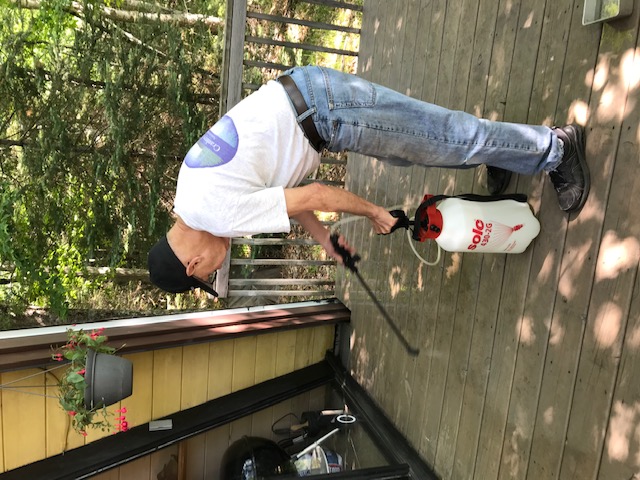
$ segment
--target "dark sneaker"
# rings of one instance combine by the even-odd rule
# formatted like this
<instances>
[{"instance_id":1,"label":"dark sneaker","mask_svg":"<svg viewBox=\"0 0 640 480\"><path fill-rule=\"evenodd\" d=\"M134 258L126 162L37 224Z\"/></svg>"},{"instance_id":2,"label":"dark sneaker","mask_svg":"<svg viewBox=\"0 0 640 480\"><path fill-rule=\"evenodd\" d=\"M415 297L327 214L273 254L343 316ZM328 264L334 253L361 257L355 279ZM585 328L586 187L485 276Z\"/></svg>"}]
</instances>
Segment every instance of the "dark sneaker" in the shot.
<instances>
[{"instance_id":1,"label":"dark sneaker","mask_svg":"<svg viewBox=\"0 0 640 480\"><path fill-rule=\"evenodd\" d=\"M585 143L584 128L579 125L572 124L561 128L554 127L553 131L564 144L564 153L560 163L555 170L549 172L550 179L557 193L560 209L569 213L581 209L587 199L590 187L590 175L585 156Z\"/></svg>"},{"instance_id":2,"label":"dark sneaker","mask_svg":"<svg viewBox=\"0 0 640 480\"><path fill-rule=\"evenodd\" d=\"M503 193L507 188L509 184L511 178L512 172L504 169L487 165L486 169L487 173L487 189L490 194L494 195L498 195Z\"/></svg>"}]
</instances>

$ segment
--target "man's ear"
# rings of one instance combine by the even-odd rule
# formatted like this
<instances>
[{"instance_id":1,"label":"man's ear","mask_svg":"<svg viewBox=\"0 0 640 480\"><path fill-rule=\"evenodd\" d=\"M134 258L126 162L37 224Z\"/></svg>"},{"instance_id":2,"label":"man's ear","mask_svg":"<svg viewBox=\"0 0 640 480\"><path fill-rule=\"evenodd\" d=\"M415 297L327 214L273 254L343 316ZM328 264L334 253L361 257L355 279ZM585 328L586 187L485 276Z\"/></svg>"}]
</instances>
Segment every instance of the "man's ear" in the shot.
<instances>
[{"instance_id":1,"label":"man's ear","mask_svg":"<svg viewBox=\"0 0 640 480\"><path fill-rule=\"evenodd\" d=\"M195 269L202 259L202 257L201 256L197 256L193 258L187 263L186 272L187 276L193 276L195 273Z\"/></svg>"}]
</instances>

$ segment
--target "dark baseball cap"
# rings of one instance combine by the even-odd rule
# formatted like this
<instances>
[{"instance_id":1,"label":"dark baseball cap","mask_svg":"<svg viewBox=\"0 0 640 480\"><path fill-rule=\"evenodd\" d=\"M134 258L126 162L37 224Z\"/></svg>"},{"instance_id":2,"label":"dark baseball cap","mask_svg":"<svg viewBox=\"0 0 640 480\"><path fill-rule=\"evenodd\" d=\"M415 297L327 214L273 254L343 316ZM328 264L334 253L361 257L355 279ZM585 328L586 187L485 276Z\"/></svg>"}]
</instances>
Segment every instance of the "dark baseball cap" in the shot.
<instances>
[{"instance_id":1,"label":"dark baseball cap","mask_svg":"<svg viewBox=\"0 0 640 480\"><path fill-rule=\"evenodd\" d=\"M175 293L179 293L195 289L200 288L213 295L218 298L218 293L208 284L199 280L193 276L188 276L185 267L172 250L165 236L161 239L153 246L148 255L148 267L151 281L160 288L168 292Z\"/></svg>"}]
</instances>

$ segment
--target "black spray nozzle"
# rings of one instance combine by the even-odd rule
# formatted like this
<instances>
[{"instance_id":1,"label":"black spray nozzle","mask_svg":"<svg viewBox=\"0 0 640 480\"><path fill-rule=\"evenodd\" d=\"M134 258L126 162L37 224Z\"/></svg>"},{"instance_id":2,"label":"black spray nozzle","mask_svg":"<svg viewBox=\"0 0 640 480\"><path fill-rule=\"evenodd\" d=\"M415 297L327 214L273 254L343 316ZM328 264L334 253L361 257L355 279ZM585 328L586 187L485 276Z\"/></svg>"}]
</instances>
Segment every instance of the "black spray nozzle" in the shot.
<instances>
[{"instance_id":1,"label":"black spray nozzle","mask_svg":"<svg viewBox=\"0 0 640 480\"><path fill-rule=\"evenodd\" d=\"M336 233L332 233L330 237L331 242L334 249L341 257L343 261L344 266L350 270L354 272L358 271L356 264L362 258L357 254L353 255L344 247L339 244L339 235Z\"/></svg>"}]
</instances>

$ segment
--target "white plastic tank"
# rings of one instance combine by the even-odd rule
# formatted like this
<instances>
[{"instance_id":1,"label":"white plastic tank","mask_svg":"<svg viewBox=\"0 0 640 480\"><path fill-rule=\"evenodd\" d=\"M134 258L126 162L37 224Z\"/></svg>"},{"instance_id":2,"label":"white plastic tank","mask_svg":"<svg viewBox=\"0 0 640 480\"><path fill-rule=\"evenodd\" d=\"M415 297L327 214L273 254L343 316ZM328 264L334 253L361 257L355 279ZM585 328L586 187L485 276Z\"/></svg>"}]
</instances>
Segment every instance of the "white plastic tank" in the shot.
<instances>
[{"instance_id":1,"label":"white plastic tank","mask_svg":"<svg viewBox=\"0 0 640 480\"><path fill-rule=\"evenodd\" d=\"M540 231L540 225L527 202L521 202L511 199L479 202L458 198L447 198L439 203L436 208L441 216L441 225L435 227L441 231L435 236L435 240L445 251L454 252L502 253L520 253L524 251ZM440 222L430 214L429 222Z\"/></svg>"}]
</instances>

